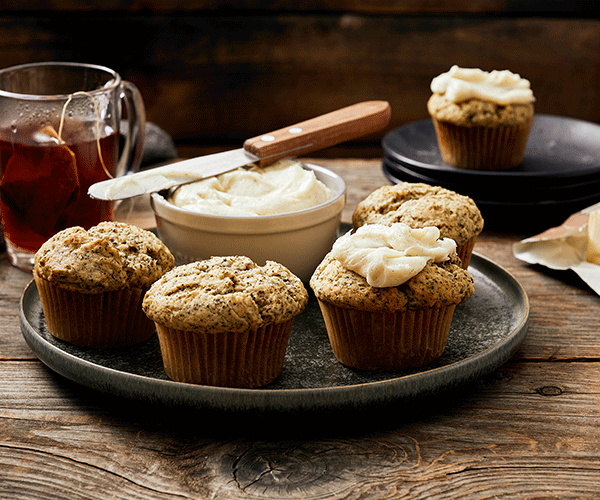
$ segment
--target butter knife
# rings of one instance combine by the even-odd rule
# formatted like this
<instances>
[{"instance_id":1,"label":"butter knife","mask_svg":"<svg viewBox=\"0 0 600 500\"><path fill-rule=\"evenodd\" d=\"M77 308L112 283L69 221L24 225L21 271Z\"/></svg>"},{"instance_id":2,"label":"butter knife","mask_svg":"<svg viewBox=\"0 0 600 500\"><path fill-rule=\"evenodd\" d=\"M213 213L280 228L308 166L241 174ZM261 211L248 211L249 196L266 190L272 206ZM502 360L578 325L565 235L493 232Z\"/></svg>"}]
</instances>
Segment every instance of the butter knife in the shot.
<instances>
[{"instance_id":1,"label":"butter knife","mask_svg":"<svg viewBox=\"0 0 600 500\"><path fill-rule=\"evenodd\" d=\"M88 193L90 197L103 200L120 200L167 189L183 184L211 177L253 163L265 166L285 157L302 155L319 150L381 130L388 124L391 116L391 111L388 101L365 101L265 134L246 140L242 148L185 160L96 183L90 186Z\"/></svg>"}]
</instances>

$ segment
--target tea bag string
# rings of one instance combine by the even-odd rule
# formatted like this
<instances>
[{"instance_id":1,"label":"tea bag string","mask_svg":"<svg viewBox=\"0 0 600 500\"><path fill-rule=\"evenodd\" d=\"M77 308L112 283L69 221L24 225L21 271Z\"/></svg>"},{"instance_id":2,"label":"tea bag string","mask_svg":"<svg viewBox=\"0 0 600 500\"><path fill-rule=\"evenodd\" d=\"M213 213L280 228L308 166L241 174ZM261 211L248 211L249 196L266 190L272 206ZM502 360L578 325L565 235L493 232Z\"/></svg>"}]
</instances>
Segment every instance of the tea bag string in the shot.
<instances>
[{"instance_id":1,"label":"tea bag string","mask_svg":"<svg viewBox=\"0 0 600 500\"><path fill-rule=\"evenodd\" d=\"M66 110L73 97L79 95L84 95L89 97L93 102L96 115L97 135L96 139L98 154L102 168L109 178L113 178L113 175L108 170L104 162L101 149L100 140L100 116L98 106L94 96L87 92L83 91L77 91L77 92L70 94L62 109L59 126L58 135L59 141L63 143L62 135L62 131L64 124Z\"/></svg>"}]
</instances>

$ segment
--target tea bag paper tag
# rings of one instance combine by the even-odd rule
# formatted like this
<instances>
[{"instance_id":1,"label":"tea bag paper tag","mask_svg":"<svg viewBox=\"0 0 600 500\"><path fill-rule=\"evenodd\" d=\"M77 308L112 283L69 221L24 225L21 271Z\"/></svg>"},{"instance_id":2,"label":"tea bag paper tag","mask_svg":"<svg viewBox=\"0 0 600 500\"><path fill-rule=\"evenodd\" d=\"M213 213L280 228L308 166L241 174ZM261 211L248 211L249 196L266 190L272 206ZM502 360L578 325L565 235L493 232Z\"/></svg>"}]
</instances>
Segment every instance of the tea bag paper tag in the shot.
<instances>
[{"instance_id":1,"label":"tea bag paper tag","mask_svg":"<svg viewBox=\"0 0 600 500\"><path fill-rule=\"evenodd\" d=\"M591 214L600 209L600 203L573 214L559 226L551 228L537 235L524 239L513 245L513 253L518 259L531 264L538 264L556 270L572 270L600 296L600 266L586 260L588 251L588 222Z\"/></svg>"}]
</instances>

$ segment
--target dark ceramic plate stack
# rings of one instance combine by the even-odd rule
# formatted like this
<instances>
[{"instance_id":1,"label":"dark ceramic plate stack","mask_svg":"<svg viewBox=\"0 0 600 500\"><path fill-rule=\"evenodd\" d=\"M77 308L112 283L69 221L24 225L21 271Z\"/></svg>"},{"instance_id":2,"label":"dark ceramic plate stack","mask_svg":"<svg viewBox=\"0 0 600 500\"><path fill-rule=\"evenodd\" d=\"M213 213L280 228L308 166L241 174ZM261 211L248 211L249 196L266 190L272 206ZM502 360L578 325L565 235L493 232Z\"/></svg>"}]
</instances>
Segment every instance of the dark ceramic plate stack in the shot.
<instances>
[{"instance_id":1,"label":"dark ceramic plate stack","mask_svg":"<svg viewBox=\"0 0 600 500\"><path fill-rule=\"evenodd\" d=\"M427 120L411 123L391 131L383 139L383 171L391 182L420 182L444 187L473 198L484 216L486 228L492 230L530 231L552 227L561 223L572 213L600 202L600 125L580 120L550 115L536 114L522 163L517 168L503 171L488 171L460 169L444 162L441 157L432 120Z\"/></svg>"}]
</instances>

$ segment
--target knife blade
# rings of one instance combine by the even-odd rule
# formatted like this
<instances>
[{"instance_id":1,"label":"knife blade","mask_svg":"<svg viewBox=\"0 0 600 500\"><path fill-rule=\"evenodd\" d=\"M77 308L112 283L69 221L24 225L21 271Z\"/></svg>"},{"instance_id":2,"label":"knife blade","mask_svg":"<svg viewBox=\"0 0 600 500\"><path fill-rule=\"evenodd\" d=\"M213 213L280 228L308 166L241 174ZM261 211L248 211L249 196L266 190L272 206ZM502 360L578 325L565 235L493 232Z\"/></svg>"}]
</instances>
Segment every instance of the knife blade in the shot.
<instances>
[{"instance_id":1,"label":"knife blade","mask_svg":"<svg viewBox=\"0 0 600 500\"><path fill-rule=\"evenodd\" d=\"M389 122L392 113L387 101L365 101L265 134L246 140L241 148L190 159L103 181L91 185L87 192L90 197L103 200L119 200L159 191L221 174L253 163L265 166L285 157L317 151L383 129Z\"/></svg>"}]
</instances>

